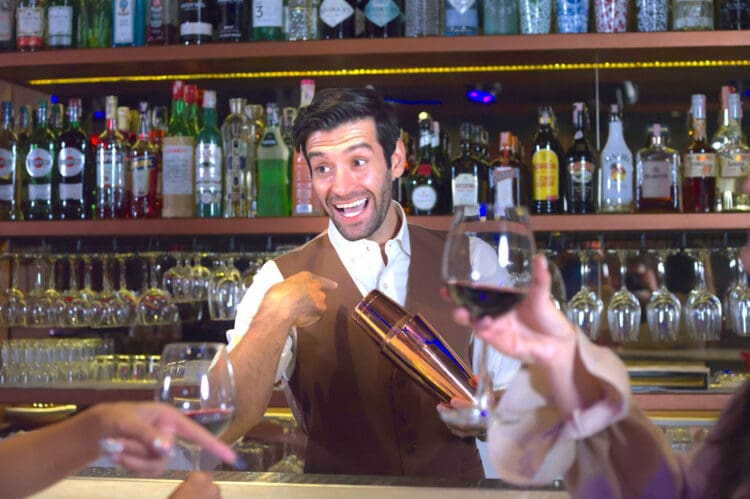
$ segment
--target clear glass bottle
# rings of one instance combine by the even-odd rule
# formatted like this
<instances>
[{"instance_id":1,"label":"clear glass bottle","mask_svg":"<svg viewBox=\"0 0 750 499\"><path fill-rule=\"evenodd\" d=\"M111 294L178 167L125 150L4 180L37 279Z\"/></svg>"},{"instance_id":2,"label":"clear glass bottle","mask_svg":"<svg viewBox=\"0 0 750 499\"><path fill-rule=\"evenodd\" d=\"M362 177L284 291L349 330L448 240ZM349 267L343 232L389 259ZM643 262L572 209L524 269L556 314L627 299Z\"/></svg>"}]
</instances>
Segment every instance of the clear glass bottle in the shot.
<instances>
[{"instance_id":1,"label":"clear glass bottle","mask_svg":"<svg viewBox=\"0 0 750 499\"><path fill-rule=\"evenodd\" d=\"M46 35L46 44L48 48L69 48L73 47L75 39L74 29L77 25L77 9L74 0L50 0L47 10Z\"/></svg>"},{"instance_id":2,"label":"clear glass bottle","mask_svg":"<svg viewBox=\"0 0 750 499\"><path fill-rule=\"evenodd\" d=\"M247 41L249 38L250 19L249 14L249 0L219 0L217 3L216 37L218 42L238 42Z\"/></svg>"},{"instance_id":3,"label":"clear glass bottle","mask_svg":"<svg viewBox=\"0 0 750 499\"><path fill-rule=\"evenodd\" d=\"M672 0L672 29L675 31L694 30L692 31L709 30L714 30L714 4L713 0Z\"/></svg>"},{"instance_id":4,"label":"clear glass bottle","mask_svg":"<svg viewBox=\"0 0 750 499\"><path fill-rule=\"evenodd\" d=\"M618 105L614 104L610 106L608 138L600 154L599 187L599 210L604 213L630 213L633 208L633 193L634 187L633 156L624 139L623 126Z\"/></svg>"},{"instance_id":5,"label":"clear glass bottle","mask_svg":"<svg viewBox=\"0 0 750 499\"><path fill-rule=\"evenodd\" d=\"M213 25L211 21L211 15L208 4L205 0L179 0L179 37L180 43L188 45L195 44L203 44L211 42L213 38Z\"/></svg>"},{"instance_id":6,"label":"clear glass bottle","mask_svg":"<svg viewBox=\"0 0 750 499\"><path fill-rule=\"evenodd\" d=\"M746 0L718 0L718 7L717 11L719 16L717 29L722 30L745 30L750 28L750 3Z\"/></svg>"},{"instance_id":7,"label":"clear glass bottle","mask_svg":"<svg viewBox=\"0 0 750 499\"><path fill-rule=\"evenodd\" d=\"M145 43L148 45L165 45L178 43L178 12L179 4L178 0L148 0L146 8L146 38Z\"/></svg>"},{"instance_id":8,"label":"clear glass bottle","mask_svg":"<svg viewBox=\"0 0 750 499\"><path fill-rule=\"evenodd\" d=\"M91 166L89 155L89 137L83 130L80 123L81 109L81 99L69 99L67 108L68 126L56 139L57 163L59 175L57 184L58 188L57 205L55 209L56 217L60 219L84 219L89 216L88 209L91 202L89 198L90 186L86 185L87 181L90 177L88 170Z\"/></svg>"},{"instance_id":9,"label":"clear glass bottle","mask_svg":"<svg viewBox=\"0 0 750 499\"><path fill-rule=\"evenodd\" d=\"M728 141L729 113L729 95L736 92L735 87L730 85L725 85L721 87L720 98L721 107L718 119L719 124L711 139L711 146L717 154L720 152ZM743 131L743 137L745 136Z\"/></svg>"},{"instance_id":10,"label":"clear glass bottle","mask_svg":"<svg viewBox=\"0 0 750 499\"><path fill-rule=\"evenodd\" d=\"M708 142L706 131L706 97L702 94L693 94L691 98L692 132L683 160L683 212L709 212L714 210L715 206L717 159L715 152Z\"/></svg>"},{"instance_id":11,"label":"clear glass bottle","mask_svg":"<svg viewBox=\"0 0 750 499\"><path fill-rule=\"evenodd\" d=\"M188 123L184 95L184 83L178 79L173 83L172 94L172 104L167 131L162 141L162 218L189 218L193 216L195 203L193 178L195 153L195 136L191 127Z\"/></svg>"},{"instance_id":12,"label":"clear glass bottle","mask_svg":"<svg viewBox=\"0 0 750 499\"><path fill-rule=\"evenodd\" d=\"M159 149L151 140L151 116L146 102L141 102L139 106L139 123L137 139L128 154L127 166L129 179L128 184L129 214L130 218L160 218L159 189L161 158Z\"/></svg>"},{"instance_id":13,"label":"clear glass bottle","mask_svg":"<svg viewBox=\"0 0 750 499\"><path fill-rule=\"evenodd\" d=\"M315 40L319 38L318 25L318 4L317 0L286 0L285 17L285 37L287 41Z\"/></svg>"},{"instance_id":14,"label":"clear glass bottle","mask_svg":"<svg viewBox=\"0 0 750 499\"><path fill-rule=\"evenodd\" d=\"M479 32L479 21L477 0L445 0L444 9L445 20L444 23L444 36L476 36Z\"/></svg>"},{"instance_id":15,"label":"clear glass bottle","mask_svg":"<svg viewBox=\"0 0 750 499\"><path fill-rule=\"evenodd\" d=\"M364 14L365 20L365 36L372 38L387 38L400 37L404 36L404 0L365 0Z\"/></svg>"},{"instance_id":16,"label":"clear glass bottle","mask_svg":"<svg viewBox=\"0 0 750 499\"><path fill-rule=\"evenodd\" d=\"M442 185L443 179L439 168L435 161L434 151L432 145L432 120L428 112L420 112L418 116L419 139L416 160L409 172L406 186L407 200L407 212L412 215L431 215L443 213L443 206L451 207L442 196Z\"/></svg>"},{"instance_id":17,"label":"clear glass bottle","mask_svg":"<svg viewBox=\"0 0 750 499\"><path fill-rule=\"evenodd\" d=\"M228 218L243 218L251 216L252 193L248 189L253 184L254 169L252 152L255 146L255 139L251 125L245 113L246 100L242 98L231 98L229 101L230 113L224 121L221 128L224 158L223 179L223 192L224 206L223 217Z\"/></svg>"},{"instance_id":18,"label":"clear glass bottle","mask_svg":"<svg viewBox=\"0 0 750 499\"><path fill-rule=\"evenodd\" d=\"M290 216L289 173L289 150L283 139L280 128L280 113L278 103L268 103L266 107L266 127L264 135L257 149L257 162L258 178L257 191L258 195L257 204L257 216Z\"/></svg>"},{"instance_id":19,"label":"clear glass bottle","mask_svg":"<svg viewBox=\"0 0 750 499\"><path fill-rule=\"evenodd\" d=\"M45 0L19 0L16 6L16 44L17 50L22 52L43 50L44 45L44 39L46 31L46 4Z\"/></svg>"},{"instance_id":20,"label":"clear glass bottle","mask_svg":"<svg viewBox=\"0 0 750 499\"><path fill-rule=\"evenodd\" d=\"M487 201L481 199L482 185L487 180L487 167L483 165L479 155L474 153L473 146L479 146L479 136L482 132L469 122L462 122L459 127L460 143L459 141L460 153L452 162L450 169L451 193L451 213L455 213L457 206L464 206L466 214L478 214L479 203Z\"/></svg>"},{"instance_id":21,"label":"clear glass bottle","mask_svg":"<svg viewBox=\"0 0 750 499\"><path fill-rule=\"evenodd\" d=\"M716 205L716 211L750 211L750 201L747 194L743 190L743 183L750 172L750 150L743 137L741 124L743 115L741 99L739 94L734 93L728 96L729 116L727 131L727 143L718 151L719 161L719 168L717 182Z\"/></svg>"},{"instance_id":22,"label":"clear glass bottle","mask_svg":"<svg viewBox=\"0 0 750 499\"><path fill-rule=\"evenodd\" d=\"M597 191L596 182L598 174L596 160L589 143L586 132L586 124L585 107L583 102L575 102L573 108L574 140L565 155L566 177L564 182L567 212L575 214L589 214L595 212Z\"/></svg>"},{"instance_id":23,"label":"clear glass bottle","mask_svg":"<svg viewBox=\"0 0 750 499\"><path fill-rule=\"evenodd\" d=\"M54 193L57 190L53 187L54 177L54 171L56 167L55 138L48 126L47 115L48 105L45 100L38 103L36 124L29 138L28 150L25 157L25 168L28 179L25 215L25 220L53 220Z\"/></svg>"},{"instance_id":24,"label":"clear glass bottle","mask_svg":"<svg viewBox=\"0 0 750 499\"><path fill-rule=\"evenodd\" d=\"M13 110L12 101L3 101L1 105L2 117L2 128L0 128L0 220L21 220L21 213L19 201L21 174L19 167L19 158L20 154L18 138L14 131Z\"/></svg>"},{"instance_id":25,"label":"clear glass bottle","mask_svg":"<svg viewBox=\"0 0 750 499\"><path fill-rule=\"evenodd\" d=\"M100 219L123 218L127 216L126 180L125 169L127 151L122 134L117 130L116 123L117 96L107 96L105 105L106 129L98 136L95 153L96 179L96 217Z\"/></svg>"},{"instance_id":26,"label":"clear glass bottle","mask_svg":"<svg viewBox=\"0 0 750 499\"><path fill-rule=\"evenodd\" d=\"M444 30L442 16L443 0L405 0L405 36L410 37L437 36L441 36Z\"/></svg>"},{"instance_id":27,"label":"clear glass bottle","mask_svg":"<svg viewBox=\"0 0 750 499\"><path fill-rule=\"evenodd\" d=\"M504 213L506 208L519 206L523 203L521 197L523 168L518 158L512 152L512 134L508 131L502 131L499 135L499 156L490 164L490 193L494 203L495 213Z\"/></svg>"},{"instance_id":28,"label":"clear glass bottle","mask_svg":"<svg viewBox=\"0 0 750 499\"><path fill-rule=\"evenodd\" d=\"M487 35L510 34L517 34L519 31L519 23L518 2L511 0L485 0L482 2L483 14L483 34Z\"/></svg>"},{"instance_id":29,"label":"clear glass bottle","mask_svg":"<svg viewBox=\"0 0 750 499\"><path fill-rule=\"evenodd\" d=\"M195 161L196 170L195 177L196 213L199 218L218 218L223 216L222 192L223 188L222 175L223 166L222 143L222 136L217 124L216 99L216 91L206 90L203 93L203 125L196 138Z\"/></svg>"},{"instance_id":30,"label":"clear glass bottle","mask_svg":"<svg viewBox=\"0 0 750 499\"><path fill-rule=\"evenodd\" d=\"M680 157L677 151L667 146L665 140L668 130L659 123L654 123L648 128L651 135L649 146L636 152L635 178L636 188L635 211L641 213L652 212L679 212L681 193Z\"/></svg>"},{"instance_id":31,"label":"clear glass bottle","mask_svg":"<svg viewBox=\"0 0 750 499\"><path fill-rule=\"evenodd\" d=\"M356 9L355 0L322 0L318 8L319 30L319 39L336 39L355 38L355 33ZM439 0L430 0L436 2Z\"/></svg>"},{"instance_id":32,"label":"clear glass bottle","mask_svg":"<svg viewBox=\"0 0 750 499\"><path fill-rule=\"evenodd\" d=\"M256 41L279 41L284 39L284 34L283 29L284 25L283 6L283 0L252 0L251 24L252 26L252 39Z\"/></svg>"},{"instance_id":33,"label":"clear glass bottle","mask_svg":"<svg viewBox=\"0 0 750 499\"><path fill-rule=\"evenodd\" d=\"M14 34L15 20L14 16L15 10L15 0L0 0L0 51L12 51L16 49L15 38Z\"/></svg>"}]
</instances>

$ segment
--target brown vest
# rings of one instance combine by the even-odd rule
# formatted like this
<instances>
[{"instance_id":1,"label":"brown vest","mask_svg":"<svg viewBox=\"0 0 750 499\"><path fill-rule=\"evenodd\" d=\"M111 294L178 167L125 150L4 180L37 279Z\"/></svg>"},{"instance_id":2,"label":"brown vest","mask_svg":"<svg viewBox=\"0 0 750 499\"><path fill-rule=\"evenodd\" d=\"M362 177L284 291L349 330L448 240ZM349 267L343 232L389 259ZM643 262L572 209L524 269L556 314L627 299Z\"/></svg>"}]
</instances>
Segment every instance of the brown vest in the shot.
<instances>
[{"instance_id":1,"label":"brown vest","mask_svg":"<svg viewBox=\"0 0 750 499\"><path fill-rule=\"evenodd\" d=\"M436 413L437 400L399 369L381 352L375 343L350 317L362 296L338 257L327 235L323 233L308 243L278 258L276 262L285 278L305 269L336 281L339 286L327 295L328 312L313 326L298 329L297 351L294 372L289 385L308 436L304 472L321 473L435 476L477 480L485 477L473 438L462 439L452 435ZM438 294L442 285L440 264L445 235L409 224L412 257L410 265L406 307L412 313L420 312L437 329L458 355L468 362L470 331L457 326L451 319L452 307Z\"/></svg>"}]
</instances>

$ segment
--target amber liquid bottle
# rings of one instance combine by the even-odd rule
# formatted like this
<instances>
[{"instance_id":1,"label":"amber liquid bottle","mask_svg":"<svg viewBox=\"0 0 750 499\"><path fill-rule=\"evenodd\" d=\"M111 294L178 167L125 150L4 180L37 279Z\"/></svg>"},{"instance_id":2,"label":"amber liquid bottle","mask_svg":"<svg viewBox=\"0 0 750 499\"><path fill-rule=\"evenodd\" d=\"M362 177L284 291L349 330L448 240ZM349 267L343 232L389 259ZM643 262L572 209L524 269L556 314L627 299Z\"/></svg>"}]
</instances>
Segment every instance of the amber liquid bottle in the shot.
<instances>
[{"instance_id":1,"label":"amber liquid bottle","mask_svg":"<svg viewBox=\"0 0 750 499\"><path fill-rule=\"evenodd\" d=\"M683 212L708 212L713 211L715 205L717 160L715 152L709 143L706 136L706 97L702 94L693 94L692 99L692 135L687 149L684 155L683 186Z\"/></svg>"},{"instance_id":2,"label":"amber liquid bottle","mask_svg":"<svg viewBox=\"0 0 750 499\"><path fill-rule=\"evenodd\" d=\"M531 211L536 214L557 214L563 212L562 194L564 190L561 184L564 180L561 148L551 126L551 118L550 107L542 106L539 110L539 127L533 139L531 165L532 163L532 194Z\"/></svg>"},{"instance_id":3,"label":"amber liquid bottle","mask_svg":"<svg viewBox=\"0 0 750 499\"><path fill-rule=\"evenodd\" d=\"M680 212L680 158L678 152L666 145L665 135L669 132L657 122L650 127L651 135L651 142L649 146L638 151L636 155L636 212Z\"/></svg>"}]
</instances>

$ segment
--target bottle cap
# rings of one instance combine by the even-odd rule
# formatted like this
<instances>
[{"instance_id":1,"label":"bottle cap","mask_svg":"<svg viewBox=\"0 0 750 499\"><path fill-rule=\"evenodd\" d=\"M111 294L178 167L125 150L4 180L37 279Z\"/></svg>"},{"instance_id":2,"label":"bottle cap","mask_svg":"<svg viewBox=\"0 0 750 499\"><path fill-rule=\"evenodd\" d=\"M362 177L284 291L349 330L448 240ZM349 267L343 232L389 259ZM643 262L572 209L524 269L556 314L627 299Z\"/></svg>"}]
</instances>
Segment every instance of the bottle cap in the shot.
<instances>
[{"instance_id":1,"label":"bottle cap","mask_svg":"<svg viewBox=\"0 0 750 499\"><path fill-rule=\"evenodd\" d=\"M741 119L743 115L742 104L740 94L733 93L728 96L728 101L729 115L731 119Z\"/></svg>"},{"instance_id":2,"label":"bottle cap","mask_svg":"<svg viewBox=\"0 0 750 499\"><path fill-rule=\"evenodd\" d=\"M203 101L202 106L204 109L209 108L216 108L216 92L212 90L203 90Z\"/></svg>"},{"instance_id":3,"label":"bottle cap","mask_svg":"<svg viewBox=\"0 0 750 499\"><path fill-rule=\"evenodd\" d=\"M704 94L693 94L691 97L691 113L694 118L701 119L705 119L705 108L706 98Z\"/></svg>"},{"instance_id":4,"label":"bottle cap","mask_svg":"<svg viewBox=\"0 0 750 499\"><path fill-rule=\"evenodd\" d=\"M172 87L172 100L179 100L183 99L184 89L184 84L182 80L174 80Z\"/></svg>"},{"instance_id":5,"label":"bottle cap","mask_svg":"<svg viewBox=\"0 0 750 499\"><path fill-rule=\"evenodd\" d=\"M107 120L116 119L117 113L118 97L110 95L106 97L105 104L105 116Z\"/></svg>"}]
</instances>

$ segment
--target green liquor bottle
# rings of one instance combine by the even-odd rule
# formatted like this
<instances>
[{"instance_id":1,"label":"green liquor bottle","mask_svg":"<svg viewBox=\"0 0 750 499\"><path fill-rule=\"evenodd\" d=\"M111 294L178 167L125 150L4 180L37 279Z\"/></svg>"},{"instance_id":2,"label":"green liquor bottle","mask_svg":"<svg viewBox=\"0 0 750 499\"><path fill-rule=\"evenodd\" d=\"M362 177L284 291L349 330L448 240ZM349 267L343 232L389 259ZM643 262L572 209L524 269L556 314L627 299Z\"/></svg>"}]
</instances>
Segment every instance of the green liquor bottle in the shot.
<instances>
[{"instance_id":1,"label":"green liquor bottle","mask_svg":"<svg viewBox=\"0 0 750 499\"><path fill-rule=\"evenodd\" d=\"M289 184L289 161L290 151L283 139L280 128L279 106L275 103L269 103L266 108L267 118L266 130L257 150L258 176L258 189L257 212L258 216L290 216Z\"/></svg>"},{"instance_id":2,"label":"green liquor bottle","mask_svg":"<svg viewBox=\"0 0 750 499\"><path fill-rule=\"evenodd\" d=\"M222 216L222 139L220 131L217 125L216 98L216 91L205 90L203 94L203 126L197 136L195 155L195 166L196 170L195 179L196 211L199 218L216 218Z\"/></svg>"},{"instance_id":3,"label":"green liquor bottle","mask_svg":"<svg viewBox=\"0 0 750 499\"><path fill-rule=\"evenodd\" d=\"M13 107L10 101L2 101L2 128L0 128L0 220L17 220L21 218L21 213L19 207L20 181L20 172L18 167L19 149L18 138L13 130Z\"/></svg>"},{"instance_id":4,"label":"green liquor bottle","mask_svg":"<svg viewBox=\"0 0 750 499\"><path fill-rule=\"evenodd\" d=\"M40 101L37 111L37 122L29 138L28 150L25 156L25 168L28 179L27 186L27 200L25 214L25 220L53 220L53 192L57 191L53 187L53 175L56 164L55 145L55 140L54 136L48 127L47 118L47 101Z\"/></svg>"}]
</instances>

